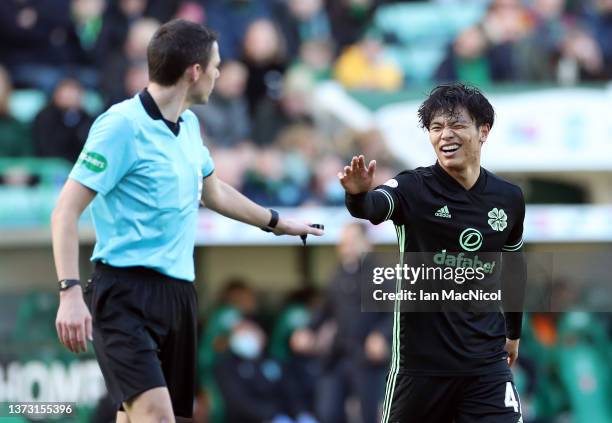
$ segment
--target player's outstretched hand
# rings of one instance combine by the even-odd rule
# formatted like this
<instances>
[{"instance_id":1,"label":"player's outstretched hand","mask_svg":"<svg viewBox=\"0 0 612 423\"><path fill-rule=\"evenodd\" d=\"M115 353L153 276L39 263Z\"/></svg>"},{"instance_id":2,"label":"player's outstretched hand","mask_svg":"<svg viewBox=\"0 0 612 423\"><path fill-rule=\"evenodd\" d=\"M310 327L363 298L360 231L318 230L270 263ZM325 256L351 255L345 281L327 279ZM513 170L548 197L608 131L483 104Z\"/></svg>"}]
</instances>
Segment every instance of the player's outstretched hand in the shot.
<instances>
[{"instance_id":1,"label":"player's outstretched hand","mask_svg":"<svg viewBox=\"0 0 612 423\"><path fill-rule=\"evenodd\" d=\"M61 293L60 303L56 319L56 328L60 342L66 346L71 351L75 353L83 352L87 352L87 339L92 340L92 319L89 311L84 301L81 287L77 285Z\"/></svg>"},{"instance_id":2,"label":"player's outstretched hand","mask_svg":"<svg viewBox=\"0 0 612 423\"><path fill-rule=\"evenodd\" d=\"M518 357L519 347L519 339L513 340L507 338L506 341L505 348L504 348L507 353L508 351L508 361L509 367L513 367L512 366Z\"/></svg>"},{"instance_id":3,"label":"player's outstretched hand","mask_svg":"<svg viewBox=\"0 0 612 423\"><path fill-rule=\"evenodd\" d=\"M341 184L347 193L355 195L360 193L367 192L371 187L373 181L376 168L376 161L372 159L366 168L365 161L365 157L362 155L358 156L354 156L351 161L350 166L345 166L343 170L337 174Z\"/></svg>"},{"instance_id":4,"label":"player's outstretched hand","mask_svg":"<svg viewBox=\"0 0 612 423\"><path fill-rule=\"evenodd\" d=\"M301 222L289 219L280 218L280 219L277 225L273 230L273 233L277 235L294 235L298 236L303 235L311 235L320 236L324 234L324 230L310 226L307 222Z\"/></svg>"}]
</instances>

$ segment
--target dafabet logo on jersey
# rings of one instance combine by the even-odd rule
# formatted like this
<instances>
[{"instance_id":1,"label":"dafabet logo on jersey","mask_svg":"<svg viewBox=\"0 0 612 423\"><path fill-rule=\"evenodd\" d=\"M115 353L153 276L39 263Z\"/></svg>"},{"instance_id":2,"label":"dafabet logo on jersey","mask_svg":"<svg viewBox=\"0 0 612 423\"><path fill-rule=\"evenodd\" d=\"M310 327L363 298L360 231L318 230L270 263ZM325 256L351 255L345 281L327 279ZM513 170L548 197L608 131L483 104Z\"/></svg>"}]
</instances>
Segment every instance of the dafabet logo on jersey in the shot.
<instances>
[{"instance_id":1,"label":"dafabet logo on jersey","mask_svg":"<svg viewBox=\"0 0 612 423\"><path fill-rule=\"evenodd\" d=\"M107 162L106 158L102 155L98 153L88 151L84 149L79 157L78 162L90 170L97 173L103 172L107 167Z\"/></svg>"}]
</instances>

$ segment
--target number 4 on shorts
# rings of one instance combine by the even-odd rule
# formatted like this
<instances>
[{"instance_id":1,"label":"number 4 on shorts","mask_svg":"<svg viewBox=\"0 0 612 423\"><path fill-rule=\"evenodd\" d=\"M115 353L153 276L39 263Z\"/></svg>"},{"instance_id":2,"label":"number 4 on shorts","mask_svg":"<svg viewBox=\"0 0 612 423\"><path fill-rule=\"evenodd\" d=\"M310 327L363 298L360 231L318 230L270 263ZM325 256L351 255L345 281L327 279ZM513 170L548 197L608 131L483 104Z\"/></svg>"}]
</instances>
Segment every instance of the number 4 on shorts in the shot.
<instances>
[{"instance_id":1,"label":"number 4 on shorts","mask_svg":"<svg viewBox=\"0 0 612 423\"><path fill-rule=\"evenodd\" d=\"M519 404L515 396L514 390L511 382L507 382L506 384L505 399L505 406L508 407L512 407L515 412L519 412Z\"/></svg>"}]
</instances>

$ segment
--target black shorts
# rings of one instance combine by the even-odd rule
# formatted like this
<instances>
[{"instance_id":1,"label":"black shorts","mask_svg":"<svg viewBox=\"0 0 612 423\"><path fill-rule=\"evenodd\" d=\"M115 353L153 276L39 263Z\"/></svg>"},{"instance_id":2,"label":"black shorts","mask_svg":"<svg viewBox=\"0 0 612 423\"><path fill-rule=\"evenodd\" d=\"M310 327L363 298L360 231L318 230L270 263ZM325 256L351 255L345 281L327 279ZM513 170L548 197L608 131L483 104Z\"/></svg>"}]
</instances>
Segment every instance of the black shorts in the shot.
<instances>
[{"instance_id":1,"label":"black shorts","mask_svg":"<svg viewBox=\"0 0 612 423\"><path fill-rule=\"evenodd\" d=\"M95 353L111 397L118 410L122 410L122 403L152 388L166 386L169 391L175 416L192 417L196 378L197 297L193 283L169 277L150 269L140 267L116 268L98 263L90 281L85 288L84 295L93 319L93 343Z\"/></svg>"},{"instance_id":2,"label":"black shorts","mask_svg":"<svg viewBox=\"0 0 612 423\"><path fill-rule=\"evenodd\" d=\"M505 373L476 376L448 377L397 375L394 384L389 382L384 406L382 423L409 423L416 422L439 423L522 423L520 400L510 373Z\"/></svg>"}]
</instances>

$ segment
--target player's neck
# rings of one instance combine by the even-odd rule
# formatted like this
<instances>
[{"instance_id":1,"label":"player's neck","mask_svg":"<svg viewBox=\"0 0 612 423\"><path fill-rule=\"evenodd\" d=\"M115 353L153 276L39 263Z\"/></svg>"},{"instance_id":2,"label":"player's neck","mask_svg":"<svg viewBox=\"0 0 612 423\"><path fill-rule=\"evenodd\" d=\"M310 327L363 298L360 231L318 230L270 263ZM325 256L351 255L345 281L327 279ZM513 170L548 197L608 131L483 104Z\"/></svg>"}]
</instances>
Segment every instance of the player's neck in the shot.
<instances>
[{"instance_id":1,"label":"player's neck","mask_svg":"<svg viewBox=\"0 0 612 423\"><path fill-rule=\"evenodd\" d=\"M476 183L480 175L480 165L479 163L461 168L448 168L440 163L441 167L454 179L467 190L471 189Z\"/></svg>"},{"instance_id":2,"label":"player's neck","mask_svg":"<svg viewBox=\"0 0 612 423\"><path fill-rule=\"evenodd\" d=\"M171 86L163 86L153 82L150 82L147 88L150 94L153 98L159 109L162 115L165 119L176 123L181 115L189 106L186 100L187 96L187 89L179 84Z\"/></svg>"}]
</instances>

